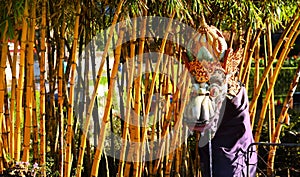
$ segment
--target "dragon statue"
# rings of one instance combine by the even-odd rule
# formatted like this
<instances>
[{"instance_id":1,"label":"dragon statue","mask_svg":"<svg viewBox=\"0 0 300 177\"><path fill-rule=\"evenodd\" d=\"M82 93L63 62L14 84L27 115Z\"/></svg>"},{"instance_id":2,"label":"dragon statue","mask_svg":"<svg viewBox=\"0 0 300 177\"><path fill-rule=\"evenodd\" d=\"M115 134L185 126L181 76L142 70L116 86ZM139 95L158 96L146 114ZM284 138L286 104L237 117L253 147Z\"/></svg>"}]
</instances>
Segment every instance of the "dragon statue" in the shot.
<instances>
[{"instance_id":1,"label":"dragon statue","mask_svg":"<svg viewBox=\"0 0 300 177\"><path fill-rule=\"evenodd\" d=\"M247 165L245 152L250 144L253 143L253 138L248 109L248 99L246 91L242 84L238 79L238 67L243 57L243 49L239 48L235 51L227 46L226 40L222 34L216 27L208 25L205 21L204 16L202 16L201 22L196 34L191 39L188 45L186 66L194 79L191 89L191 95L184 112L184 121L188 126L191 131L201 132L201 137L199 143L199 148L201 163L201 172L203 177L209 176L214 177L247 176L255 176L257 158L255 149L253 150Z\"/></svg>"}]
</instances>

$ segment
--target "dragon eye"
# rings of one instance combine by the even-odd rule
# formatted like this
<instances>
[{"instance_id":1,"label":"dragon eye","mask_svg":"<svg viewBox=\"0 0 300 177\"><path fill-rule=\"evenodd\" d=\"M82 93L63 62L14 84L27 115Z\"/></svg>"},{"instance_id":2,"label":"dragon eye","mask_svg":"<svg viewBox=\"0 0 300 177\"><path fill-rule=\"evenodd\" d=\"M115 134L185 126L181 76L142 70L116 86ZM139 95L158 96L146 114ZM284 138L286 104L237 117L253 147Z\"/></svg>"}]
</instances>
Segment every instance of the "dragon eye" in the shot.
<instances>
[{"instance_id":1,"label":"dragon eye","mask_svg":"<svg viewBox=\"0 0 300 177\"><path fill-rule=\"evenodd\" d=\"M218 96L220 93L220 89L219 85L215 84L211 84L209 90L210 93L210 97L214 98Z\"/></svg>"}]
</instances>

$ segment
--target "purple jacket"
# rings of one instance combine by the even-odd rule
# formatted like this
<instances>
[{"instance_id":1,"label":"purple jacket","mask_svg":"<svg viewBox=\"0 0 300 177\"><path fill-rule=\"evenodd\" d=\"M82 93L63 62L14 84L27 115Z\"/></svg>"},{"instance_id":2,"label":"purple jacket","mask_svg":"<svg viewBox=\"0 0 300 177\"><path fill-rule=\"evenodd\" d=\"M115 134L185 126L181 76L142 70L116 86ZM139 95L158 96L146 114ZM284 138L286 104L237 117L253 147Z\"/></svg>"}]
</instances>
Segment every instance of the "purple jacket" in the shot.
<instances>
[{"instance_id":1,"label":"purple jacket","mask_svg":"<svg viewBox=\"0 0 300 177\"><path fill-rule=\"evenodd\" d=\"M212 165L213 177L242 177L247 176L246 155L247 149L250 144L254 142L251 128L250 121L248 99L246 91L243 86L237 96L231 99L231 100L227 98L226 103L225 110L222 121L212 141ZM209 153L208 144L203 147L199 147L200 153L201 165L202 177L210 177ZM249 165L249 177L255 177L256 165ZM250 164L257 164L257 154L252 152L250 160Z\"/></svg>"}]
</instances>

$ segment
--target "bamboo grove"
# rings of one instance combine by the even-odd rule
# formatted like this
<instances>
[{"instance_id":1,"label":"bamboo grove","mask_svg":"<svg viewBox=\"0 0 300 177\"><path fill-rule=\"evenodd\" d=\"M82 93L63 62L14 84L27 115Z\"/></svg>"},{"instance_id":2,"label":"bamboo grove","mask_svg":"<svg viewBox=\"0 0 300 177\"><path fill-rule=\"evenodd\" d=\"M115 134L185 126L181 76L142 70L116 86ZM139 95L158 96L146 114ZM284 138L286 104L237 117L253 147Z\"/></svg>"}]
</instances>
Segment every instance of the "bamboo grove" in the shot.
<instances>
[{"instance_id":1,"label":"bamboo grove","mask_svg":"<svg viewBox=\"0 0 300 177\"><path fill-rule=\"evenodd\" d=\"M239 78L246 86L249 95L251 120L256 143L261 141L262 132L267 131L267 142L279 143L284 123L289 123L289 110L299 79L299 66L287 85L288 91L279 117L275 113L275 94L274 87L285 61L288 57L300 32L300 4L296 1L252 1L248 0L236 1L179 0L171 1L120 0L114 1L79 0L13 0L7 1L1 0L0 32L1 42L0 83L0 174L5 173L21 162L26 162L32 169L34 163L38 164L40 176L198 176L201 172L196 140L200 138L199 134L190 135L182 120L184 108L189 98L190 77L183 63L187 49L178 44L188 44L190 36L180 36L173 25L179 22L196 29L198 25L201 12L207 17L207 23L222 30L229 46L235 48L242 46L244 50L243 60L240 66ZM165 23L155 26L149 32L145 23L139 23L133 20L130 26L130 40L125 41L129 32L125 30L126 20L149 16L164 17L171 19ZM268 158L269 167L268 174L273 173L276 148L272 148ZM272 34L278 31L282 32L279 41L273 42ZM259 98L264 97L261 110L257 113ZM158 39L152 35L161 30L165 32Z\"/></svg>"}]
</instances>

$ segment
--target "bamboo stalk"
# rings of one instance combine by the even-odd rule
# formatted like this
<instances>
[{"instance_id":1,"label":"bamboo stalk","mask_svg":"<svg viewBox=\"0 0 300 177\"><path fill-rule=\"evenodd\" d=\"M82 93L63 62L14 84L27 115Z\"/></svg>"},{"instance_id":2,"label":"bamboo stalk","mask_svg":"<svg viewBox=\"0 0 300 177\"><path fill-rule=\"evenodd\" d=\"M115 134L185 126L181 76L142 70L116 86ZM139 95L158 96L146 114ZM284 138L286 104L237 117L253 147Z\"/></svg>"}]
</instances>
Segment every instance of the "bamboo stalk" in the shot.
<instances>
[{"instance_id":1,"label":"bamboo stalk","mask_svg":"<svg viewBox=\"0 0 300 177\"><path fill-rule=\"evenodd\" d=\"M130 106L129 106L131 102L131 90L130 88L131 86L128 86L126 90L127 99L125 105L126 103L125 117L123 131L122 138L123 140L122 147L120 155L120 160L118 168L118 176L120 177L127 176L125 175L124 174L124 163L126 155L126 149L128 140L129 130L129 126L130 110ZM131 78L132 78L132 73L133 69L132 67L128 67L129 71L128 72L130 76L128 77ZM129 84L130 85L131 82L128 82ZM129 62L131 62L130 60Z\"/></svg>"},{"instance_id":2,"label":"bamboo stalk","mask_svg":"<svg viewBox=\"0 0 300 177\"><path fill-rule=\"evenodd\" d=\"M256 44L255 53L254 61L255 63L254 82L254 90L259 84L259 75L260 59L259 53L260 49L260 44L259 40L257 46Z\"/></svg>"},{"instance_id":3,"label":"bamboo stalk","mask_svg":"<svg viewBox=\"0 0 300 177\"><path fill-rule=\"evenodd\" d=\"M18 83L16 105L16 115L15 142L15 148L14 153L15 153L14 157L16 161L20 161L21 143L21 117L23 117L23 111L22 107L23 97L24 77L25 57L25 53L27 41L27 30L28 26L27 22L29 14L28 13L28 4L27 0L25 0L24 5L24 12L22 22L22 29L21 42L20 55L19 72Z\"/></svg>"},{"instance_id":4,"label":"bamboo stalk","mask_svg":"<svg viewBox=\"0 0 300 177\"><path fill-rule=\"evenodd\" d=\"M162 99L163 95L162 93L165 88L165 84L163 81L164 77L165 78L163 74L160 73L159 76L158 83L159 83L158 87L157 96L159 99L155 99L157 100L157 105L159 109L158 111L158 115L157 115L159 119L158 122L159 122L157 131L159 132L157 135L157 139L159 139L160 141L161 135L161 130L163 123L166 119L166 117L167 111L166 113L163 107L162 109L163 104L162 106L161 97ZM158 173L162 175L162 176L166 176L167 171L162 169L166 168L165 167L165 160L168 156L169 154L169 150L170 140L168 139L166 139L163 153L161 157L155 157L158 158L163 158L162 162L161 160L161 165ZM163 68L165 68L165 60L162 60L161 68L162 72L163 73L164 73ZM168 44L167 46L166 44L166 52L167 50ZM167 128L169 129L172 127L170 126Z\"/></svg>"},{"instance_id":5,"label":"bamboo stalk","mask_svg":"<svg viewBox=\"0 0 300 177\"><path fill-rule=\"evenodd\" d=\"M137 77L134 81L135 88L134 89L136 93L134 107L136 111L136 114L139 118L141 110L142 106L141 103L141 99L142 95L140 94L142 91L142 84L143 58L144 49L145 39L146 30L147 20L146 22L147 17L144 17L144 19L142 23L141 24L141 36L139 41L138 50L138 54ZM142 174L142 170L143 166L140 166L138 174L138 176L141 176ZM146 11L148 10L144 9L142 14L146 16L148 12Z\"/></svg>"},{"instance_id":6,"label":"bamboo stalk","mask_svg":"<svg viewBox=\"0 0 300 177\"><path fill-rule=\"evenodd\" d=\"M90 118L94 104L96 96L98 95L98 89L100 82L100 78L102 74L103 68L105 61L106 58L108 54L108 52L114 29L115 26L117 22L119 14L121 11L121 10L124 0L121 0L118 5L113 18L112 25L109 32L108 37L107 43L106 43L102 57L102 58L99 69L97 75L97 79L95 83L94 88L86 118L83 129L83 133L81 137L81 141L79 153L77 166L76 171L76 176L79 177L81 176L82 165L84 153L86 145L85 141L87 137L87 134L90 121ZM101 130L104 129L103 127ZM100 144L102 143L100 142L99 142Z\"/></svg>"},{"instance_id":7,"label":"bamboo stalk","mask_svg":"<svg viewBox=\"0 0 300 177\"><path fill-rule=\"evenodd\" d=\"M140 91L140 87L135 91L139 94L135 94L134 103L134 110L135 114L131 116L131 122L129 127L130 137L132 143L130 143L130 147L128 155L132 154L133 164L133 172L132 176L134 176L138 177L140 169L140 161L141 157L140 156L140 152L135 149L139 149L140 135L140 126L139 128L140 123L139 118L140 120ZM133 19L132 28L132 33L131 37L132 41L130 43L130 61L128 61L129 76L128 77L129 87L130 91L126 93L132 94L131 93L134 73L135 72L134 67L135 69L135 62L133 61L136 54L135 51L136 33L137 27L137 23L136 19ZM130 104L126 105L129 109L130 105ZM130 99L132 99L131 96Z\"/></svg>"},{"instance_id":8,"label":"bamboo stalk","mask_svg":"<svg viewBox=\"0 0 300 177\"><path fill-rule=\"evenodd\" d=\"M229 42L229 48L233 48L233 44L234 40L236 34L235 33L237 24L235 21L232 25L231 32L231 34Z\"/></svg>"},{"instance_id":9,"label":"bamboo stalk","mask_svg":"<svg viewBox=\"0 0 300 177\"><path fill-rule=\"evenodd\" d=\"M74 92L75 74L77 59L76 55L77 51L78 42L79 30L79 24L81 9L80 0L76 0L76 14L74 27L74 31L73 38L74 38L72 48L71 61L70 82L69 96L68 105L67 124L66 145L66 151L64 165L64 176L70 176L72 163L72 150L71 152L72 147L73 131L72 129L74 120L73 121L74 113L73 115L74 105Z\"/></svg>"},{"instance_id":10,"label":"bamboo stalk","mask_svg":"<svg viewBox=\"0 0 300 177\"><path fill-rule=\"evenodd\" d=\"M113 114L112 110L113 112L112 106L109 110L109 115L110 131L112 132L114 132L114 127ZM107 76L109 76L111 76L110 71L111 71L110 66L110 59L108 56L106 59L107 72ZM111 147L115 147L115 138L113 133L110 135L110 139ZM129 55L125 54L124 53L128 52L126 51L128 50L122 50L122 47L121 50L121 56L123 51L123 57L124 56L125 56L125 60L127 60L127 56ZM125 78L122 84L124 87L125 79L127 82L128 78L128 74L126 71L125 74L122 76L125 76ZM115 158L115 153L114 148L111 148L110 151L111 155ZM107 84L108 90L110 85L111 79L111 78L109 77L107 79ZM113 38L112 45L115 46L115 41L114 39L115 35ZM123 113L122 116L125 115L124 112L124 108L123 108L122 112L119 113ZM119 91L124 92L123 89L119 89ZM116 76L117 78L115 79L118 79L118 75ZM100 126L98 132L100 132ZM124 94L122 93L121 93L122 95ZM124 103L123 100L122 103ZM119 99L122 100L124 99ZM124 46L126 46L125 44ZM122 98L121 96L120 98ZM98 139L98 136L97 137Z\"/></svg>"},{"instance_id":11,"label":"bamboo stalk","mask_svg":"<svg viewBox=\"0 0 300 177\"><path fill-rule=\"evenodd\" d=\"M33 69L34 61L34 42L36 18L36 0L33 0L32 3L30 19L29 31L28 36L28 49L26 63L27 68L26 75L27 79L26 80L26 102L25 111L26 115L25 118L24 135L24 139L23 148L24 148L22 160L25 162L29 162L30 152L30 142L32 120L32 105L33 99L32 101L33 95L32 97L33 91L33 87L34 67Z\"/></svg>"},{"instance_id":12,"label":"bamboo stalk","mask_svg":"<svg viewBox=\"0 0 300 177\"><path fill-rule=\"evenodd\" d=\"M165 97L165 102L166 102L164 106L163 111L161 117L162 115L162 122L167 119L167 114L169 110L170 104L169 84L169 82L171 74L171 61L170 57L172 56L166 56L166 67L163 66L163 68L167 68L167 75L163 75L164 80L162 87L163 96ZM166 51L164 52L170 52L172 49L172 45L169 41L166 46ZM168 158L169 154L169 149L170 148L166 147L166 158ZM165 176L167 174L170 174L170 172L167 168L164 172L165 172ZM170 146L170 145L168 141L167 145ZM177 113L175 116L176 117ZM176 121L176 118L175 119Z\"/></svg>"},{"instance_id":13,"label":"bamboo stalk","mask_svg":"<svg viewBox=\"0 0 300 177\"><path fill-rule=\"evenodd\" d=\"M243 79L242 78L242 76L243 72L242 72L244 68L243 69L245 61L247 58L245 57L247 57L250 46L250 38L252 34L252 30L251 27L249 27L246 34L247 34L246 38L245 51L244 49L243 60L242 58L239 68L240 66L239 71L239 80Z\"/></svg>"},{"instance_id":14,"label":"bamboo stalk","mask_svg":"<svg viewBox=\"0 0 300 177\"><path fill-rule=\"evenodd\" d=\"M297 29L300 23L300 17L298 17L298 18L294 25L292 30L289 34L285 44L279 58L275 69L271 79L270 86L266 94L265 100L261 111L260 117L256 131L255 136L255 141L258 142L260 138L262 128L264 121L267 106L268 106L272 91L273 88L277 79L279 72L282 66L283 62L291 48L291 45L293 45L296 38L298 34L296 36L295 33L296 33L295 29Z\"/></svg>"},{"instance_id":15,"label":"bamboo stalk","mask_svg":"<svg viewBox=\"0 0 300 177\"><path fill-rule=\"evenodd\" d=\"M271 94L269 107L268 111L268 115L269 129L268 127L269 133L269 142L273 141L272 140L272 135L274 131L275 127L275 113L274 94L274 89L273 87ZM265 56L264 61L265 65L267 63L267 59L271 57L272 52L272 48L271 31L271 27L269 23L269 20L266 21L267 29L265 37L264 35L264 40ZM270 78L272 77L273 73L273 65L270 70L270 72L267 78L267 83L266 81L267 88L269 88Z\"/></svg>"},{"instance_id":16,"label":"bamboo stalk","mask_svg":"<svg viewBox=\"0 0 300 177\"><path fill-rule=\"evenodd\" d=\"M127 49L125 49L126 63L126 68L127 78L126 80L128 84L126 91L127 98L126 103L125 118L124 125L125 129L128 129L123 133L126 139L128 134L130 140L129 145L129 149L127 154L126 155L124 151L123 153L125 159L125 155L126 157L126 163L124 171L124 176L129 176L130 174L131 166L131 162L136 163L134 155L137 147L136 147L135 143L138 143L139 135L136 130L138 125L137 122L138 122L137 117L135 114L140 114L137 112L130 116L131 112L131 102L133 98L132 97L132 84L134 72L134 64L132 60L134 58L129 58L127 52L128 54ZM137 172L136 165L133 164L133 172L132 176L135 176ZM125 148L128 145L126 144ZM122 149L125 150L127 149Z\"/></svg>"},{"instance_id":17,"label":"bamboo stalk","mask_svg":"<svg viewBox=\"0 0 300 177\"><path fill-rule=\"evenodd\" d=\"M47 132L47 140L49 137L50 149L50 153L48 154L56 154L57 152L55 145L55 136L57 124L55 120L56 120L55 98L54 98L56 74L55 69L54 62L55 48L56 48L54 44L53 45L51 41L50 26L50 20L45 21L48 22L46 26L47 26L47 41L46 39L47 45L47 59L48 65L49 71L48 69L49 75L48 73L49 86L49 90L47 94L47 101L46 101L48 110L46 109L48 117L48 121L46 122ZM56 35L56 28L53 29L55 33ZM51 12L51 7L50 10Z\"/></svg>"},{"instance_id":18,"label":"bamboo stalk","mask_svg":"<svg viewBox=\"0 0 300 177\"><path fill-rule=\"evenodd\" d=\"M271 138L274 132L275 128L275 108L274 97L275 93L274 92L274 87L271 93L270 106L269 105L270 109L269 113L270 115L269 127L270 135L270 141L271 143ZM271 29L271 25L268 20L267 23L267 44L266 46L267 50L267 54L268 58L272 56L272 38ZM270 72L268 77L271 78L273 74L273 65L271 65L271 67ZM266 61L265 63L267 63Z\"/></svg>"},{"instance_id":19,"label":"bamboo stalk","mask_svg":"<svg viewBox=\"0 0 300 177\"><path fill-rule=\"evenodd\" d=\"M33 139L33 147L32 145L33 151L33 162L38 163L39 161L39 148L38 143L39 145L38 127L38 123L36 107L36 93L35 86L33 86L33 90L32 99L33 103L32 104L32 117ZM34 78L32 78L33 80L33 84L34 82Z\"/></svg>"},{"instance_id":20,"label":"bamboo stalk","mask_svg":"<svg viewBox=\"0 0 300 177\"><path fill-rule=\"evenodd\" d=\"M183 142L181 148L181 162L180 171L183 177L185 176L189 176L188 162L189 160L188 147L187 137L188 135L187 130L187 126L184 125L183 127L182 134ZM178 68L180 68L182 59L182 51L180 47L179 51L179 55L180 53L178 60ZM176 79L176 84L173 85L178 85L178 79ZM173 93L175 88L176 87L173 87ZM176 106L179 107L179 104ZM172 74L175 75L175 73ZM176 78L178 78L177 76ZM173 66L174 68L174 65Z\"/></svg>"},{"instance_id":21,"label":"bamboo stalk","mask_svg":"<svg viewBox=\"0 0 300 177\"><path fill-rule=\"evenodd\" d=\"M111 108L112 102L112 95L114 90L114 86L117 74L120 61L121 51L121 46L124 35L124 30L122 26L119 33L119 37L116 45L117 47L115 51L115 58L113 67L111 75L111 80L108 91L104 113L101 124L100 133L99 135L97 148L95 152L92 168L91 173L91 177L95 177L98 176L98 170L104 143L106 131L105 132L107 122L108 122L109 113Z\"/></svg>"},{"instance_id":22,"label":"bamboo stalk","mask_svg":"<svg viewBox=\"0 0 300 177\"><path fill-rule=\"evenodd\" d=\"M18 36L17 30L15 30L14 43L13 59L11 68L12 76L11 89L11 93L10 112L11 131L10 142L10 155L12 159L14 159L15 137L14 139L15 135L14 129L15 131L15 119L16 97L16 88L17 86L16 81L17 61L18 44L19 44L18 38L19 34Z\"/></svg>"},{"instance_id":23,"label":"bamboo stalk","mask_svg":"<svg viewBox=\"0 0 300 177\"><path fill-rule=\"evenodd\" d=\"M10 155L9 149L10 139L10 128L9 111L9 97L7 87L6 73L5 75L5 86L4 103L4 112L5 118L3 120L2 125L3 123L2 129L2 133L3 151L4 151L3 153L5 158L4 159L4 167L7 168L8 164L8 159L6 158L7 156L6 154Z\"/></svg>"},{"instance_id":24,"label":"bamboo stalk","mask_svg":"<svg viewBox=\"0 0 300 177\"><path fill-rule=\"evenodd\" d=\"M259 28L258 31L256 33L252 44L251 47L248 52L249 53L247 62L246 63L242 77L242 83L246 83L244 84L248 85L249 77L251 69L252 57L253 54L255 50L254 50L257 45L258 45L260 36L262 32L261 28L260 30Z\"/></svg>"},{"instance_id":25,"label":"bamboo stalk","mask_svg":"<svg viewBox=\"0 0 300 177\"><path fill-rule=\"evenodd\" d=\"M269 128L268 126L269 140L271 143L271 135L272 137L271 132L272 132L271 129L271 123L270 125L271 119L271 105L272 104L268 105L267 109L268 113L267 111L268 114L266 115L268 118ZM270 87L270 83L273 73L273 66L272 69L271 69L269 74L266 79L266 88L269 89ZM274 99L274 96L272 96L274 91L274 87L272 90L271 97L271 99ZM267 55L264 59L264 63L267 63ZM274 103L274 100L271 101L270 99L270 104L271 102ZM258 108L254 108L254 109L254 111L256 111L255 109L257 109Z\"/></svg>"},{"instance_id":26,"label":"bamboo stalk","mask_svg":"<svg viewBox=\"0 0 300 177\"><path fill-rule=\"evenodd\" d=\"M64 145L64 118L63 109L64 105L63 104L64 100L63 95L63 82L64 76L63 72L64 68L63 64L65 55L64 47L65 48L64 40L65 34L66 24L64 15L63 14L62 21L60 32L60 36L59 43L60 44L59 53L58 72L58 78L57 82L58 86L58 100L59 126L59 135L58 133L59 139L59 153L60 157L59 168L60 176L63 176L64 172L64 150L65 152Z\"/></svg>"},{"instance_id":27,"label":"bamboo stalk","mask_svg":"<svg viewBox=\"0 0 300 177\"><path fill-rule=\"evenodd\" d=\"M47 1L43 0L42 3L42 10L41 31L41 43L40 70L40 160L41 172L41 176L46 177L46 136L45 117L46 113L45 106L46 97L45 96L46 92L45 83L45 57L46 47L45 43L46 35L46 5Z\"/></svg>"},{"instance_id":28,"label":"bamboo stalk","mask_svg":"<svg viewBox=\"0 0 300 177\"><path fill-rule=\"evenodd\" d=\"M84 29L84 41L86 48L84 54L84 73L83 77L84 81L83 84L84 96L83 98L84 102L85 110L88 110L89 102L90 104L89 89L89 82L90 62L90 56L91 44L89 44L91 39L91 28L89 24L91 23L89 19L90 19L90 11L88 11L85 15L84 24L85 22L86 26ZM85 167L84 165L85 172L84 176L90 176L91 166L91 152L90 139L89 136L86 140L86 152L85 163L84 161ZM87 7L91 6L90 5L89 1L88 3L87 1ZM93 110L91 113L93 117Z\"/></svg>"},{"instance_id":29,"label":"bamboo stalk","mask_svg":"<svg viewBox=\"0 0 300 177\"><path fill-rule=\"evenodd\" d=\"M292 102L293 96L295 92L299 82L300 74L300 63L298 63L298 67L296 71L293 79L290 85L290 88L283 105L284 105L279 116L275 131L274 132L272 138L272 143L278 143L279 141L279 137L284 123L290 106ZM268 168L268 174L270 174L273 172L274 168L274 163L276 152L276 146L271 146L271 148L268 157ZM300 31L298 29L298 35Z\"/></svg>"},{"instance_id":30,"label":"bamboo stalk","mask_svg":"<svg viewBox=\"0 0 300 177\"><path fill-rule=\"evenodd\" d=\"M123 141L120 154L120 161L118 165L118 175L119 177L123 177L124 175L124 163L126 154L126 150L128 138L129 130L129 123L128 125L129 121L128 118L126 115L130 113L126 111L125 110L125 115L124 124L122 130L123 130L122 133L122 139ZM123 97L121 96L120 96L121 98ZM119 87L120 89L120 86ZM127 103L126 104L127 106Z\"/></svg>"},{"instance_id":31,"label":"bamboo stalk","mask_svg":"<svg viewBox=\"0 0 300 177\"><path fill-rule=\"evenodd\" d=\"M258 87L259 83L259 73L260 69L259 71L260 59L259 57L260 45L259 46L260 42L259 41L257 47L256 45L255 53L255 57L254 59L255 63L254 78L254 87L253 91L254 90ZM250 72L249 74L248 72L247 79L249 79ZM255 114L257 106L256 108L255 106L254 110L254 114ZM247 86L246 84L246 88L248 88L248 83L246 80Z\"/></svg>"},{"instance_id":32,"label":"bamboo stalk","mask_svg":"<svg viewBox=\"0 0 300 177\"><path fill-rule=\"evenodd\" d=\"M5 88L5 79L6 81L5 75L5 71L7 58L8 44L8 39L7 35L8 27L8 20L6 20L4 30L2 34L2 46L1 53L0 72L0 98L4 98L2 99L0 99L0 129L1 137L2 137L2 127L3 129L2 123L5 119L4 110L5 102L4 104ZM3 154L4 147L3 146L3 142L2 138L1 139L0 142L0 174L2 174L4 169L3 163L5 158Z\"/></svg>"}]
</instances>

